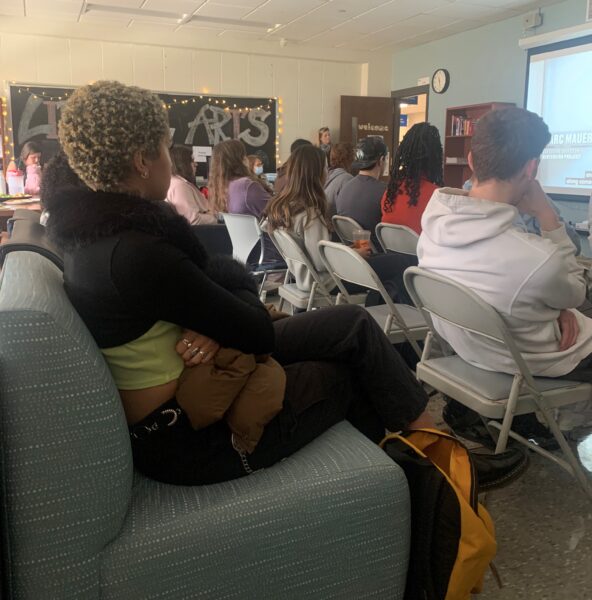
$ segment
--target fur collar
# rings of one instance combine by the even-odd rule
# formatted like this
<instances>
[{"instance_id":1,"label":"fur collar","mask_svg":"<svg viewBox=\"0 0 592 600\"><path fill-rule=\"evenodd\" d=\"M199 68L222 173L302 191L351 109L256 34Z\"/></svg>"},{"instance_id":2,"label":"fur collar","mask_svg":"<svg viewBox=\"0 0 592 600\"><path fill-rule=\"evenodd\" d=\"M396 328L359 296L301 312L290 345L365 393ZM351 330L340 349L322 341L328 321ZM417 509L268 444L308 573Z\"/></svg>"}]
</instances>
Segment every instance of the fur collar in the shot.
<instances>
[{"instance_id":1,"label":"fur collar","mask_svg":"<svg viewBox=\"0 0 592 600\"><path fill-rule=\"evenodd\" d=\"M209 257L185 218L178 215L167 202L156 203L128 195L108 192L95 192L88 189L71 188L62 190L52 205L47 224L48 236L65 252L71 252L126 231L138 231L162 238L179 248L189 256L195 264L205 271L209 278L228 290L246 289L257 295L257 287L253 278L243 265L229 257L221 256Z\"/></svg>"},{"instance_id":2,"label":"fur collar","mask_svg":"<svg viewBox=\"0 0 592 600\"><path fill-rule=\"evenodd\" d=\"M47 225L48 236L65 252L71 252L106 238L128 231L138 231L166 239L189 255L196 264L203 268L207 261L207 253L184 218L178 215L170 205L165 202L154 203L141 198L119 193L85 190L71 188L63 190L52 206Z\"/></svg>"}]
</instances>

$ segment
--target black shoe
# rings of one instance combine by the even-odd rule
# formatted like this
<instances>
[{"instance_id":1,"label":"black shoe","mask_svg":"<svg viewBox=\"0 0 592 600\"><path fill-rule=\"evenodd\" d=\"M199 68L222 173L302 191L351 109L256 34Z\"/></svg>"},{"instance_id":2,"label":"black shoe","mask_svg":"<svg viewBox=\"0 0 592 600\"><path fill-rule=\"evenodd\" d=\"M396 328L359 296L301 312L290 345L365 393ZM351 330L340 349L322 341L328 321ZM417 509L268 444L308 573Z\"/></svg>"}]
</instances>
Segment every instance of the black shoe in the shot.
<instances>
[{"instance_id":1,"label":"black shoe","mask_svg":"<svg viewBox=\"0 0 592 600\"><path fill-rule=\"evenodd\" d=\"M487 448L495 449L495 442L478 413L470 409L453 399L447 399L447 403L444 407L442 412L443 420L453 431L457 436L476 443Z\"/></svg>"},{"instance_id":2,"label":"black shoe","mask_svg":"<svg viewBox=\"0 0 592 600\"><path fill-rule=\"evenodd\" d=\"M443 419L456 435L489 448L495 449L495 442L479 415L474 411L454 400L450 399L443 410ZM540 423L534 414L527 414L514 417L511 430L542 448L549 451L557 450L559 446L553 435L545 426ZM496 438L500 431L493 429L492 432ZM508 443L513 444L518 443L509 438Z\"/></svg>"},{"instance_id":3,"label":"black shoe","mask_svg":"<svg viewBox=\"0 0 592 600\"><path fill-rule=\"evenodd\" d=\"M478 454L473 451L470 452L477 474L478 486L479 493L503 487L513 482L525 472L529 464L529 457L527 451L519 447L512 447L501 453L497 454Z\"/></svg>"}]
</instances>

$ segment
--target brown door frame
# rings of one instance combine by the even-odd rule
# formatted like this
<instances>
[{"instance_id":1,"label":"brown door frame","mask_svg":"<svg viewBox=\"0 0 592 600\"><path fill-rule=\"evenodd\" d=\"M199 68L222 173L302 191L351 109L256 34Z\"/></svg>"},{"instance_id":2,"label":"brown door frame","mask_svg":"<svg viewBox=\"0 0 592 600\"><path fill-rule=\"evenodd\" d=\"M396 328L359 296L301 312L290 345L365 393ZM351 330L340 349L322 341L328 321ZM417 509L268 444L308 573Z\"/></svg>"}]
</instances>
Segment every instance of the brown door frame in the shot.
<instances>
[{"instance_id":1,"label":"brown door frame","mask_svg":"<svg viewBox=\"0 0 592 600\"><path fill-rule=\"evenodd\" d=\"M395 152L398 147L399 143L400 117L400 108L398 100L412 96L426 94L426 121L429 114L429 99L430 85L424 85L422 86L418 86L396 90L391 92L391 97L393 100L394 116L394 120L392 129L393 133L393 147Z\"/></svg>"}]
</instances>

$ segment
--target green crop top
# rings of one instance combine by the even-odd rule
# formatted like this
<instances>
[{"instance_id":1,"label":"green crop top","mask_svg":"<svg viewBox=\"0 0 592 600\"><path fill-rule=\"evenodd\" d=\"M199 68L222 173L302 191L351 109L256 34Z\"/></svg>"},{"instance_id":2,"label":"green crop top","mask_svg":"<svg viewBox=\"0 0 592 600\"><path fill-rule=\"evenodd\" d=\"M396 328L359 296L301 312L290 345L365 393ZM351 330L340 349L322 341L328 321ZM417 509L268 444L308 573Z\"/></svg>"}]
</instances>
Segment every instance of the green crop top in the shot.
<instances>
[{"instance_id":1,"label":"green crop top","mask_svg":"<svg viewBox=\"0 0 592 600\"><path fill-rule=\"evenodd\" d=\"M167 383L179 377L184 368L184 362L175 350L175 346L181 337L181 328L174 324L162 321L158 321L142 336L132 341L122 345L101 350L107 362L118 389L123 390L129 390L142 389Z\"/></svg>"}]
</instances>

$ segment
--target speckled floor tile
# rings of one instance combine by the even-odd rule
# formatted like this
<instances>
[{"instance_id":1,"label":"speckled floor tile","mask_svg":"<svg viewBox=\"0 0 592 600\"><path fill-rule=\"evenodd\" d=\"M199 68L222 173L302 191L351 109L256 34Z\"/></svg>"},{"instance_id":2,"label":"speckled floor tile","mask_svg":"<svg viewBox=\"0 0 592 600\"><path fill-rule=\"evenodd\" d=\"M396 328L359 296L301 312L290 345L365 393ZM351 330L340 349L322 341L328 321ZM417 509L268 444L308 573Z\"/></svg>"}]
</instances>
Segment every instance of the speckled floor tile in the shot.
<instances>
[{"instance_id":1,"label":"speckled floor tile","mask_svg":"<svg viewBox=\"0 0 592 600\"><path fill-rule=\"evenodd\" d=\"M475 600L592 600L592 501L587 497L573 478L558 466L542 457L530 452L531 463L527 472L518 480L508 487L490 492L482 499L494 520L498 544L498 553L495 562L503 584L501 590L490 572L486 575L483 592L474 596ZM437 398L430 403L430 411L440 424L442 401Z\"/></svg>"}]
</instances>

